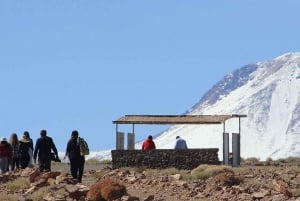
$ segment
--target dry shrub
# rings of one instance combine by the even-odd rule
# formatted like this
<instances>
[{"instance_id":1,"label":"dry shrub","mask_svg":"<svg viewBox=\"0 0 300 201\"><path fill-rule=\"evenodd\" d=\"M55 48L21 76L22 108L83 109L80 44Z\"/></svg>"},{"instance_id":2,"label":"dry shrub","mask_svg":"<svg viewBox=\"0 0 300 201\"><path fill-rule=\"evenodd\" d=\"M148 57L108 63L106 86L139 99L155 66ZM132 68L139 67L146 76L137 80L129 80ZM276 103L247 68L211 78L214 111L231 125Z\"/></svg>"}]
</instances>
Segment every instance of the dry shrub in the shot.
<instances>
[{"instance_id":1,"label":"dry shrub","mask_svg":"<svg viewBox=\"0 0 300 201\"><path fill-rule=\"evenodd\" d=\"M109 178L105 178L107 179L102 180L91 185L90 188L89 192L87 194L87 198L92 201L100 201L104 200L109 201L114 200L120 198L124 195L126 195L126 187L122 184Z\"/></svg>"},{"instance_id":2,"label":"dry shrub","mask_svg":"<svg viewBox=\"0 0 300 201\"><path fill-rule=\"evenodd\" d=\"M20 177L15 180L7 182L6 187L9 192L16 192L20 190L21 189L25 189L29 187L30 185L30 183L27 178L21 177Z\"/></svg>"},{"instance_id":3,"label":"dry shrub","mask_svg":"<svg viewBox=\"0 0 300 201\"><path fill-rule=\"evenodd\" d=\"M260 159L255 157L248 157L250 158L246 158L244 162L244 163L248 164L252 164L257 163L261 160Z\"/></svg>"},{"instance_id":4,"label":"dry shrub","mask_svg":"<svg viewBox=\"0 0 300 201\"><path fill-rule=\"evenodd\" d=\"M215 165L201 165L191 171L191 174L193 178L198 179L207 179L216 175L222 172L226 172L231 171L228 167L229 166Z\"/></svg>"}]
</instances>

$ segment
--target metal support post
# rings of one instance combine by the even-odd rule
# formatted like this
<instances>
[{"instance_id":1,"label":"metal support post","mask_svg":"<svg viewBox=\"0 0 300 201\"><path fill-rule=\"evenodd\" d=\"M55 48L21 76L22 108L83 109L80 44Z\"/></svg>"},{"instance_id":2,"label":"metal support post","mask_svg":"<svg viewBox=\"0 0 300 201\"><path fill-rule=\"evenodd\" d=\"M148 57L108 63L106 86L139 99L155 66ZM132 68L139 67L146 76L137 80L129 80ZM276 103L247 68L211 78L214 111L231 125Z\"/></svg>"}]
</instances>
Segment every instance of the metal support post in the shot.
<instances>
[{"instance_id":1,"label":"metal support post","mask_svg":"<svg viewBox=\"0 0 300 201\"><path fill-rule=\"evenodd\" d=\"M232 133L232 153L233 161L232 165L233 167L237 167L240 166L240 134L238 133Z\"/></svg>"},{"instance_id":2,"label":"metal support post","mask_svg":"<svg viewBox=\"0 0 300 201\"><path fill-rule=\"evenodd\" d=\"M224 131L223 136L223 164L225 165L229 165L229 133L225 133Z\"/></svg>"}]
</instances>

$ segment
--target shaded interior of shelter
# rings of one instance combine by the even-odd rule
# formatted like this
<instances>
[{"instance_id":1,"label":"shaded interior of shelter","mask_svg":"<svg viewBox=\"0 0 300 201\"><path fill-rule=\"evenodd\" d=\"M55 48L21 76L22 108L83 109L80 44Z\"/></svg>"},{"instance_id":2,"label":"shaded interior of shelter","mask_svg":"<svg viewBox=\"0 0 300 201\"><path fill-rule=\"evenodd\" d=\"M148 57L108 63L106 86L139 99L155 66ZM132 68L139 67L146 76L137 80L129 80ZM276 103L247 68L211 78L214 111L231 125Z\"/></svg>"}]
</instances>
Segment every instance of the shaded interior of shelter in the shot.
<instances>
[{"instance_id":1,"label":"shaded interior of shelter","mask_svg":"<svg viewBox=\"0 0 300 201\"><path fill-rule=\"evenodd\" d=\"M229 115L126 115L112 122L116 125L116 149L111 151L113 167L134 166L134 167L141 166L152 168L158 168L175 167L181 169L190 169L202 164L222 164L236 166L240 166L240 147L241 125L241 119L247 117L246 115L234 114ZM223 137L223 147L219 148L195 149L179 150L164 149L148 150L135 150L135 125L140 124L159 125L168 124L172 125L183 124L189 125L194 124L219 124L223 125L223 132L219 135ZM226 121L233 118L238 118L239 130L237 133L232 133L232 153L229 153L229 133L225 133L226 127ZM125 133L119 130L118 124L132 124L132 132L127 134L127 149L124 149ZM221 162L218 158L218 152L221 148L223 152L223 159Z\"/></svg>"}]
</instances>

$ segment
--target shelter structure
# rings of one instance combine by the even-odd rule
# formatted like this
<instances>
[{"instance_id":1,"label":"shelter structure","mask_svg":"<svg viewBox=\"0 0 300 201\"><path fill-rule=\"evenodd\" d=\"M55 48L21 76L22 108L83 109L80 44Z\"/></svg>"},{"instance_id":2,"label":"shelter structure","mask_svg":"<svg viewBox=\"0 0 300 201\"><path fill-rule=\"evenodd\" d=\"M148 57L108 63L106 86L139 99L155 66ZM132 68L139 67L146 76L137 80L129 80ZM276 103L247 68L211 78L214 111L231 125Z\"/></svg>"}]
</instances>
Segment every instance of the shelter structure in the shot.
<instances>
[{"instance_id":1,"label":"shelter structure","mask_svg":"<svg viewBox=\"0 0 300 201\"><path fill-rule=\"evenodd\" d=\"M124 133L118 131L118 124L132 124L132 133L128 133L128 140L127 149L134 150L134 133L135 125L140 124L154 124L161 125L168 124L172 125L181 124L216 124L223 124L223 164L227 165L231 162L233 166L240 166L240 145L241 123L241 118L247 117L246 115L234 114L230 115L126 115L112 122L116 125L116 149L124 149ZM226 121L233 118L238 118L238 126L239 130L238 133L232 133L232 162L230 161L229 152L229 133L226 133Z\"/></svg>"}]
</instances>

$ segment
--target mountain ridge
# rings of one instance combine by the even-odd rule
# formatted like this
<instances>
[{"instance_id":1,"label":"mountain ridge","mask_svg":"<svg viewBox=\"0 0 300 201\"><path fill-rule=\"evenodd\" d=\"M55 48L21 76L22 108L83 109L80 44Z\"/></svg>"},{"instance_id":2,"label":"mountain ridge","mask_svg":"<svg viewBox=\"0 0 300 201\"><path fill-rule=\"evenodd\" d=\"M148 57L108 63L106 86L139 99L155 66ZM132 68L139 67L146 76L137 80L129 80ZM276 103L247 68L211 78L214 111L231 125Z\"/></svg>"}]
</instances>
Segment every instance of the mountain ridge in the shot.
<instances>
[{"instance_id":1,"label":"mountain ridge","mask_svg":"<svg viewBox=\"0 0 300 201\"><path fill-rule=\"evenodd\" d=\"M257 157L261 159L272 158L276 159L284 157L295 156L300 156L300 88L300 53L295 52L293 53L287 53L268 61L259 62L252 64L248 64L228 74L203 95L199 102L187 110L186 114L246 114L247 118L242 121L241 144L241 157ZM154 139L160 148L173 148L173 140L178 134L187 139L190 148L208 147L210 146L222 149L222 128L214 128L210 129L202 126L173 126ZM229 133L237 132L236 122L229 122ZM201 133L207 133L202 136Z\"/></svg>"}]
</instances>

